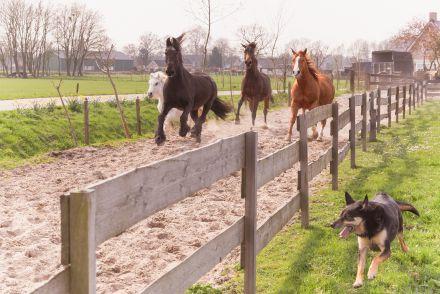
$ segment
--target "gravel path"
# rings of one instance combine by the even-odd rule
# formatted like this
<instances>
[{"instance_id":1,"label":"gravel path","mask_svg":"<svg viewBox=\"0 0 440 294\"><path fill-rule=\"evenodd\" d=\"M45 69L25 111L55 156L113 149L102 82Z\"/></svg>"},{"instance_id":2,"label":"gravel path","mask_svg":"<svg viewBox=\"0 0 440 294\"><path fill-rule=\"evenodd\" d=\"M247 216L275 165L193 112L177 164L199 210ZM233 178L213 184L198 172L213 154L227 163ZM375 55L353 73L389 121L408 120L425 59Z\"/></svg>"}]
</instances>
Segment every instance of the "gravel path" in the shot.
<instances>
[{"instance_id":1,"label":"gravel path","mask_svg":"<svg viewBox=\"0 0 440 294\"><path fill-rule=\"evenodd\" d=\"M39 286L59 268L60 254L60 219L59 196L66 192L115 175L127 170L189 150L250 129L249 113L245 113L239 126L232 122L210 121L202 133L202 144L197 144L191 139L176 136L177 130L170 134L164 146L157 147L151 139L145 139L115 147L84 147L53 153L53 162L22 167L7 171L0 171L0 293L25 293ZM97 252L97 285L99 293L137 293L149 283L189 255L244 214L244 203L240 197L240 174L236 173L137 224L124 233L101 244ZM271 214L296 192L297 165L258 190L258 220L262 220ZM258 156L262 157L288 144L284 139L289 119L290 110L286 108L270 112L268 116L269 128L262 128L262 117L257 117L257 130L259 134ZM327 123L323 142L311 142L309 152L311 160L315 159L332 144ZM226 266L222 264L206 276L204 280L220 283L226 278L219 271ZM341 112L348 107L346 96L339 98ZM238 254L236 249L227 259L228 263L237 261ZM348 139L347 127L340 135L341 145ZM326 180L326 175L319 175L315 181ZM298 139L298 133L294 131L294 140Z\"/></svg>"}]
</instances>

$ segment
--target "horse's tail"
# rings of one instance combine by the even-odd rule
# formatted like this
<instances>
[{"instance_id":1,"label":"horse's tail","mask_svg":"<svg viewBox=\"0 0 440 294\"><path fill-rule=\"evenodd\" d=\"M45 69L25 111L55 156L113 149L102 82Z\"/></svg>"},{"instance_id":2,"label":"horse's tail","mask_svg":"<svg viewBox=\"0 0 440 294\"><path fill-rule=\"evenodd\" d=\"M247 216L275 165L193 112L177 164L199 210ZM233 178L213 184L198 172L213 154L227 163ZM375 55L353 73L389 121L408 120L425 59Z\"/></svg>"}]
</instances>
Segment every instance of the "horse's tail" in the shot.
<instances>
[{"instance_id":1,"label":"horse's tail","mask_svg":"<svg viewBox=\"0 0 440 294\"><path fill-rule=\"evenodd\" d=\"M226 103L221 100L217 97L214 101L212 105L211 109L215 114L218 117L224 120L225 120L226 117L228 113L232 112L232 107Z\"/></svg>"}]
</instances>

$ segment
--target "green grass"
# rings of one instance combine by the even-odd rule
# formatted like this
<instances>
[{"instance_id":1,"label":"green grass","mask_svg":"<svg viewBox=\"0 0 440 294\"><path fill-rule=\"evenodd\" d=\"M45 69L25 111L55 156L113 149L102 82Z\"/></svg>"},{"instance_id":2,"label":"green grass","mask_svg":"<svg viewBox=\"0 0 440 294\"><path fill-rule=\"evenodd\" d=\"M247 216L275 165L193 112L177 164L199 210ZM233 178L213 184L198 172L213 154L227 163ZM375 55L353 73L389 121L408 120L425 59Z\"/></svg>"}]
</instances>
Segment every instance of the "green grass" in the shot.
<instances>
[{"instance_id":1,"label":"green grass","mask_svg":"<svg viewBox=\"0 0 440 294\"><path fill-rule=\"evenodd\" d=\"M58 95L52 83L58 84L59 79L58 75L46 78L40 78L36 79L32 78L25 79L11 78L0 78L0 100L31 98L56 97ZM63 76L62 90L62 94L66 96L72 96L76 94L76 86L79 82L79 96L85 96L113 94L113 89L105 76L96 74L93 74L82 77L69 77ZM119 94L127 94L146 93L149 75L114 74L114 78ZM229 79L228 75L213 74L212 76L216 82L219 90L230 90ZM231 76L232 91L240 90L243 76ZM345 81L340 81L340 91L337 91L337 95L347 92L348 87ZM275 79L271 79L273 89L277 89ZM282 83L279 82L279 89L282 90ZM289 78L291 82L294 80Z\"/></svg>"},{"instance_id":2,"label":"green grass","mask_svg":"<svg viewBox=\"0 0 440 294\"><path fill-rule=\"evenodd\" d=\"M298 221L282 230L257 257L257 293L440 293L440 118L440 102L429 102L400 124L393 124L392 128L383 130L378 137L378 142L369 144L368 152L357 151L357 169L350 169L349 156L340 167L340 191L334 191L326 187L311 197L310 210L310 229L302 229ZM411 202L422 213L419 218L408 212L404 212L405 240L411 250L406 254L402 252L397 241L393 241L391 258L380 266L378 277L372 281L368 281L365 274L364 286L358 290L351 287L356 275L357 257L357 242L354 234L347 240L338 239L338 231L332 230L329 225L344 207L344 191L348 191L359 199L367 193L370 197L379 191L385 191L397 199ZM223 293L242 293L243 285L243 271L238 271L237 275L221 289ZM369 251L367 269L375 252ZM211 293L208 287L204 287L206 293Z\"/></svg>"},{"instance_id":3,"label":"green grass","mask_svg":"<svg viewBox=\"0 0 440 294\"><path fill-rule=\"evenodd\" d=\"M36 163L50 159L44 153L56 150L63 150L75 147L70 135L67 121L61 108L49 103L48 107L42 107L35 105L33 109L24 109L0 112L0 168L13 168L28 163ZM90 144L110 144L127 141L121 128L119 114L114 101L102 103L90 103ZM153 137L154 131L156 127L157 115L156 101L142 101L141 106L142 128L144 137ZM78 139L81 145L84 141L83 132L83 104L80 98L70 98L68 104L69 110ZM136 132L136 121L134 101L124 101L124 110L133 139L137 139ZM286 106L287 94L279 94L274 96L275 104L271 104L271 110ZM212 111L208 113L208 119L213 119L215 116ZM238 96L233 96L234 105L237 106ZM260 103L259 112L262 113L263 103ZM232 120L236 117L232 114L227 118ZM230 104L230 97L223 97Z\"/></svg>"}]
</instances>

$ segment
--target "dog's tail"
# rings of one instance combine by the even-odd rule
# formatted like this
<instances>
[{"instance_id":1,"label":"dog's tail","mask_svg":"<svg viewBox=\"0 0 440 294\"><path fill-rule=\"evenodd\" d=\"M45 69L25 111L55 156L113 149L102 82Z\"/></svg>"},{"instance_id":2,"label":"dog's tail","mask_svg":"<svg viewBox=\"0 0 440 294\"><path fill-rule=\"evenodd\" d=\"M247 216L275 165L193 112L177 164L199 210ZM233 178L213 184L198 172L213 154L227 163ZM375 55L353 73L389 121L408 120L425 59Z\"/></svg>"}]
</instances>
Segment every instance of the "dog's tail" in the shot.
<instances>
[{"instance_id":1,"label":"dog's tail","mask_svg":"<svg viewBox=\"0 0 440 294\"><path fill-rule=\"evenodd\" d=\"M232 110L231 106L224 102L218 98L217 97L214 101L212 106L211 109L215 114L215 115L224 120L226 118L227 114L231 112Z\"/></svg>"},{"instance_id":2,"label":"dog's tail","mask_svg":"<svg viewBox=\"0 0 440 294\"><path fill-rule=\"evenodd\" d=\"M396 202L398 205L400 210L403 211L409 211L413 213L418 216L420 216L420 215L417 209L412 205L411 204L400 201L396 201Z\"/></svg>"}]
</instances>

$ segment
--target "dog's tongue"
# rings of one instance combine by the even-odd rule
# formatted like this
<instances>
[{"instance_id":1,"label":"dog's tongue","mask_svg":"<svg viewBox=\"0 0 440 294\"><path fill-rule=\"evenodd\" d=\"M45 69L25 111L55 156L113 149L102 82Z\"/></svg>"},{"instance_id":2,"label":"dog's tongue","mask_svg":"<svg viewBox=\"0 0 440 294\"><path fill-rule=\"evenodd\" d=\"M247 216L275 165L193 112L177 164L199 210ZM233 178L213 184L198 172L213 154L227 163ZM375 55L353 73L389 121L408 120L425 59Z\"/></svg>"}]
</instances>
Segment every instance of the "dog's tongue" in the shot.
<instances>
[{"instance_id":1,"label":"dog's tongue","mask_svg":"<svg viewBox=\"0 0 440 294\"><path fill-rule=\"evenodd\" d=\"M346 239L353 229L354 228L350 227L346 226L347 227L344 227L342 231L339 233L339 237L342 238Z\"/></svg>"}]
</instances>

